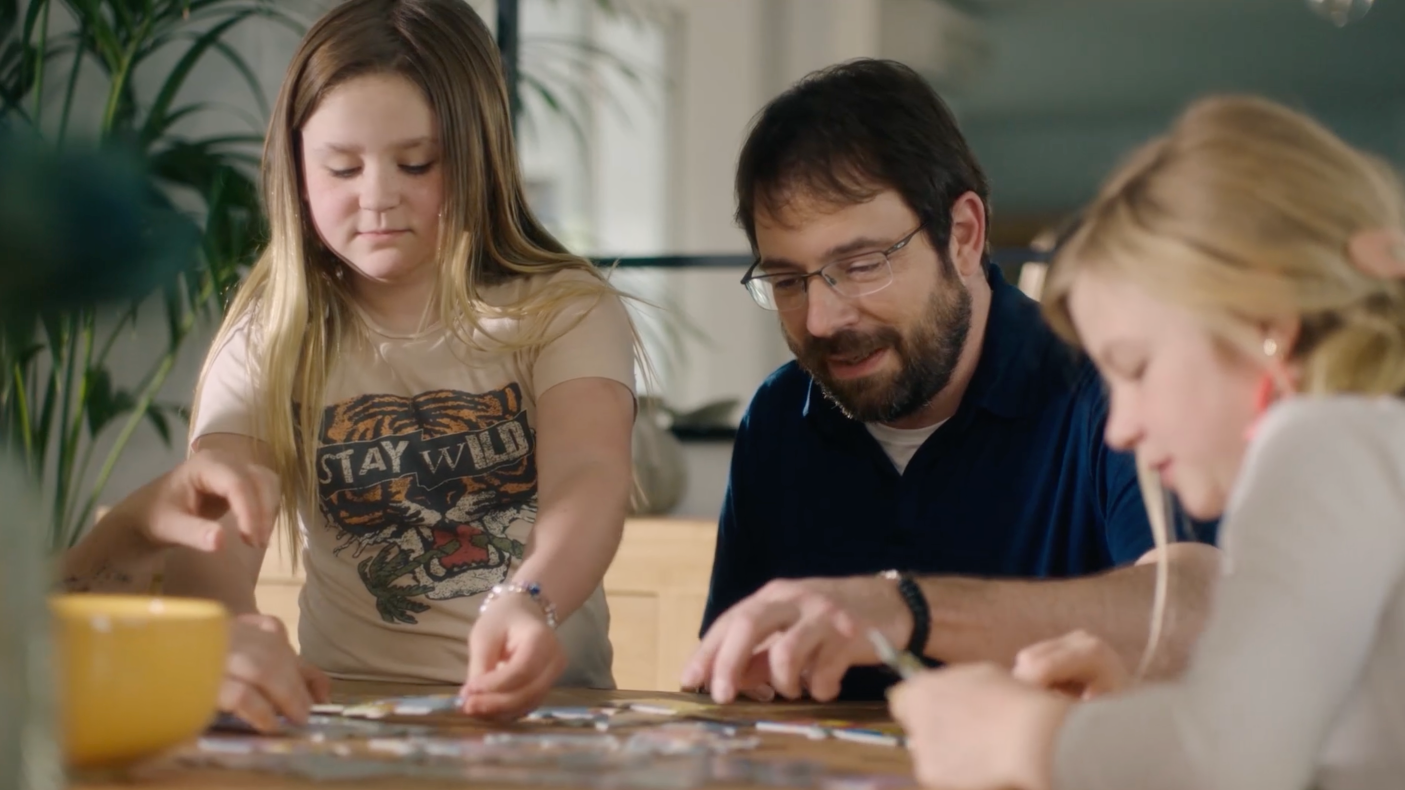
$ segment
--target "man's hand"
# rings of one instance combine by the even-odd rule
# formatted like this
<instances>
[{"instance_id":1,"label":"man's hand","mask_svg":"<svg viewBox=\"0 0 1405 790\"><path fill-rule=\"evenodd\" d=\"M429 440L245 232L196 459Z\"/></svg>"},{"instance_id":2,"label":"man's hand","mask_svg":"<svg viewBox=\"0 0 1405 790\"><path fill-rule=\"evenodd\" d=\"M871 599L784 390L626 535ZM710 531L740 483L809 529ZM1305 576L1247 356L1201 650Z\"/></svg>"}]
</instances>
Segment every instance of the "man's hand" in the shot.
<instances>
[{"instance_id":1,"label":"man's hand","mask_svg":"<svg viewBox=\"0 0 1405 790\"><path fill-rule=\"evenodd\" d=\"M63 554L61 568L64 588L70 592L93 592L139 594L149 591L153 576L160 573L173 549L194 549L196 558L216 554L226 547L242 549L241 542L256 548L238 553L261 557L273 531L281 494L275 472L245 456L219 450L201 449L177 467L123 498L73 547ZM236 612L254 611L253 589L257 558L248 574L238 573L234 583L212 589L176 588L170 566L165 567L168 593L217 598ZM209 566L224 572L231 563L225 558L211 561ZM235 531L240 538L232 540L225 532Z\"/></svg>"},{"instance_id":2,"label":"man's hand","mask_svg":"<svg viewBox=\"0 0 1405 790\"><path fill-rule=\"evenodd\" d=\"M218 551L225 536L219 519L232 512L241 539L252 546L264 548L268 545L279 503L279 485L275 473L266 467L242 461L216 450L201 450L169 472L136 491L113 508L106 519L117 519L154 546L184 546L206 552Z\"/></svg>"},{"instance_id":3,"label":"man's hand","mask_svg":"<svg viewBox=\"0 0 1405 790\"><path fill-rule=\"evenodd\" d=\"M776 580L731 608L715 621L684 671L681 681L684 688L708 688L718 703L730 703L740 693L768 686L786 698L797 699L807 691L816 700L827 701L837 697L844 673L852 666L879 663L865 634L868 628L877 628L896 644L905 644L911 636L912 620L893 583L874 576L836 579Z\"/></svg>"}]
</instances>

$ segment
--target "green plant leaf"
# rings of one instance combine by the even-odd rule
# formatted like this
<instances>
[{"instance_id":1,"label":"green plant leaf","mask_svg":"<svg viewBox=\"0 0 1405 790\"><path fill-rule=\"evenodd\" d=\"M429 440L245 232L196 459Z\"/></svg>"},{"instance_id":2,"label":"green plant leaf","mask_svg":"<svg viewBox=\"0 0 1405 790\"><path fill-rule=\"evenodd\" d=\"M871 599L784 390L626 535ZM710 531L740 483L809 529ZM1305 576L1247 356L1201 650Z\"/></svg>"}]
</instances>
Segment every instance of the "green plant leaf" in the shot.
<instances>
[{"instance_id":1,"label":"green plant leaf","mask_svg":"<svg viewBox=\"0 0 1405 790\"><path fill-rule=\"evenodd\" d=\"M30 116L21 103L33 86L32 67L33 60L26 45L19 42L9 42L0 53L0 117L6 117L13 113L26 123L30 123Z\"/></svg>"},{"instance_id":2,"label":"green plant leaf","mask_svg":"<svg viewBox=\"0 0 1405 790\"><path fill-rule=\"evenodd\" d=\"M155 402L155 396L170 373L176 353L201 311L220 310L224 294L238 279L238 267L251 259L265 235L254 176L261 137L247 134L175 141L169 133L177 122L196 113L225 107L214 96L187 103L180 99L181 77L167 73L155 96L170 88L157 114L133 90L135 68L167 43L188 42L176 56L184 70L197 53L224 59L248 84L262 113L268 105L253 70L241 54L209 31L256 15L272 19L302 35L303 25L264 0L64 0L60 7L79 20L67 33L51 32L42 20L51 0L27 1L23 34L13 41L19 0L0 0L0 29L12 35L0 41L0 100L6 122L29 124L28 106L46 107L68 98L61 85L79 73L71 66L92 54L98 69L83 71L85 83L95 73L107 77L106 148L125 148L140 156L149 179L140 224L155 238L189 237L194 243L176 256L185 265L163 269L163 283L141 305L162 302L168 331L167 351L145 374L137 391L114 387L106 358L117 335L130 321L119 319L112 335L95 342L92 309L79 301L62 313L45 316L37 343L11 343L26 334L7 332L0 340L5 366L0 382L0 428L29 442L29 468L55 491L54 546L66 545L80 533L135 428L146 422L168 443L176 440L175 418L187 419L183 406ZM122 424L89 491L82 490L93 454L92 436L111 431L114 421ZM47 64L61 54L71 62L53 67L57 79L50 79ZM44 67L43 93L35 93L40 67ZM252 117L249 129L262 129L265 120ZM200 201L193 212L187 195ZM43 454L59 456L45 464Z\"/></svg>"},{"instance_id":3,"label":"green plant leaf","mask_svg":"<svg viewBox=\"0 0 1405 790\"><path fill-rule=\"evenodd\" d=\"M267 226L259 206L256 187L248 176L231 167L226 167L219 172L217 184L209 193L204 252L210 297L204 301L208 308L224 311L240 279L242 268L252 264L267 236Z\"/></svg>"},{"instance_id":4,"label":"green plant leaf","mask_svg":"<svg viewBox=\"0 0 1405 790\"><path fill-rule=\"evenodd\" d=\"M615 113L616 117L627 123L630 116L616 92L603 86L591 73L600 71L617 74L646 99L644 71L632 64L614 51L587 41L557 36L541 36L523 41L524 71L529 71L542 82L577 95L579 105L603 104Z\"/></svg>"},{"instance_id":5,"label":"green plant leaf","mask_svg":"<svg viewBox=\"0 0 1405 790\"><path fill-rule=\"evenodd\" d=\"M112 7L114 19L117 25L116 31L120 38L131 40L137 31L139 9L132 8L126 0L107 0L107 4Z\"/></svg>"},{"instance_id":6,"label":"green plant leaf","mask_svg":"<svg viewBox=\"0 0 1405 790\"><path fill-rule=\"evenodd\" d=\"M166 419L163 408L153 404L148 410L146 415L148 420L161 439L165 447L170 448L172 444L169 424Z\"/></svg>"},{"instance_id":7,"label":"green plant leaf","mask_svg":"<svg viewBox=\"0 0 1405 790\"><path fill-rule=\"evenodd\" d=\"M169 414L175 414L184 424L188 430L192 415L191 408L183 404L172 403L167 405L166 409Z\"/></svg>"},{"instance_id":8,"label":"green plant leaf","mask_svg":"<svg viewBox=\"0 0 1405 790\"><path fill-rule=\"evenodd\" d=\"M564 102L555 89L535 75L525 70L519 73L519 80L529 92L523 99L533 95L543 102L547 109L566 122L576 141L583 151L588 147L588 139L586 131L580 119Z\"/></svg>"},{"instance_id":9,"label":"green plant leaf","mask_svg":"<svg viewBox=\"0 0 1405 790\"><path fill-rule=\"evenodd\" d=\"M183 104L171 111L167 118L167 127L162 133L162 137L171 135L170 129L176 127L176 122L197 112L212 112L221 111L226 112L233 117L238 118L251 128L263 128L263 122L254 114L235 104L230 104L223 101L197 101L197 103ZM158 138L152 143L168 142Z\"/></svg>"},{"instance_id":10,"label":"green plant leaf","mask_svg":"<svg viewBox=\"0 0 1405 790\"><path fill-rule=\"evenodd\" d=\"M177 63L170 70L169 75L162 85L147 114L147 120L140 135L141 144L144 148L158 137L166 116L177 94L183 86L191 71L209 49L231 28L258 12L252 9L233 14L229 17L197 37Z\"/></svg>"},{"instance_id":11,"label":"green plant leaf","mask_svg":"<svg viewBox=\"0 0 1405 790\"><path fill-rule=\"evenodd\" d=\"M212 45L216 51L223 55L230 65L236 69L250 88L250 92L254 98L261 116L267 117L272 113L269 103L258 77L245 58L225 42L217 41Z\"/></svg>"},{"instance_id":12,"label":"green plant leaf","mask_svg":"<svg viewBox=\"0 0 1405 790\"><path fill-rule=\"evenodd\" d=\"M150 38L140 54L141 58L168 45L175 40L196 37L199 33L191 33L188 28L199 27L208 22L227 18L230 14L251 10L258 16L280 25L301 39L306 30L306 24L267 0L216 0L191 11L188 16L182 16L178 7L173 13L168 11L161 13Z\"/></svg>"},{"instance_id":13,"label":"green plant leaf","mask_svg":"<svg viewBox=\"0 0 1405 790\"><path fill-rule=\"evenodd\" d=\"M212 111L218 108L216 104L209 102L199 102L183 106L171 111L165 118L160 126L158 137L164 135L181 120L198 113ZM146 142L148 146L153 141Z\"/></svg>"},{"instance_id":14,"label":"green plant leaf","mask_svg":"<svg viewBox=\"0 0 1405 790\"><path fill-rule=\"evenodd\" d=\"M222 151L220 143L176 141L151 157L151 172L161 180L193 189L205 197L207 205L217 188L221 193L222 205L236 206L242 209L259 210L259 194L257 186L251 177L234 164L240 160L240 153Z\"/></svg>"},{"instance_id":15,"label":"green plant leaf","mask_svg":"<svg viewBox=\"0 0 1405 790\"><path fill-rule=\"evenodd\" d=\"M96 0L65 0L75 17L85 21L89 34L86 44L109 76L119 71L121 67L124 49L109 20ZM49 3L54 0L44 0Z\"/></svg>"},{"instance_id":16,"label":"green plant leaf","mask_svg":"<svg viewBox=\"0 0 1405 790\"><path fill-rule=\"evenodd\" d=\"M642 85L644 80L643 69L629 62L626 58L615 51L592 42L571 37L542 35L528 38L521 42L524 50L568 57L578 64L590 64L594 62L617 71L631 82Z\"/></svg>"},{"instance_id":17,"label":"green plant leaf","mask_svg":"<svg viewBox=\"0 0 1405 790\"><path fill-rule=\"evenodd\" d=\"M89 440L97 438L105 427L118 417L130 411L135 405L134 397L129 391L114 389L110 373L106 368L96 367L88 370L86 399L80 406L85 412Z\"/></svg>"},{"instance_id":18,"label":"green plant leaf","mask_svg":"<svg viewBox=\"0 0 1405 790\"><path fill-rule=\"evenodd\" d=\"M27 365L34 361L40 353L46 350L45 345L38 343L31 343L17 352L14 357L13 362L20 365Z\"/></svg>"},{"instance_id":19,"label":"green plant leaf","mask_svg":"<svg viewBox=\"0 0 1405 790\"><path fill-rule=\"evenodd\" d=\"M19 17L19 4L18 0L0 0L0 39L7 39L13 31Z\"/></svg>"},{"instance_id":20,"label":"green plant leaf","mask_svg":"<svg viewBox=\"0 0 1405 790\"><path fill-rule=\"evenodd\" d=\"M42 49L34 45L18 41L9 41L0 50L0 107L5 115L14 111L28 124L32 115L23 109L21 102L35 90L35 78L41 63L45 65L74 51L77 43L73 36L58 36L50 38Z\"/></svg>"},{"instance_id":21,"label":"green plant leaf","mask_svg":"<svg viewBox=\"0 0 1405 790\"><path fill-rule=\"evenodd\" d=\"M155 401L153 407L158 408L169 418L174 418L188 425L190 416L190 411L189 407L182 403L171 401Z\"/></svg>"},{"instance_id":22,"label":"green plant leaf","mask_svg":"<svg viewBox=\"0 0 1405 790\"><path fill-rule=\"evenodd\" d=\"M22 44L26 46L32 44L34 31L38 23L41 13L49 3L53 2L53 0L31 0L26 12L21 41Z\"/></svg>"},{"instance_id":23,"label":"green plant leaf","mask_svg":"<svg viewBox=\"0 0 1405 790\"><path fill-rule=\"evenodd\" d=\"M207 149L214 149L229 146L261 146L265 136L261 134L232 134L202 138L198 141L198 145Z\"/></svg>"}]
</instances>

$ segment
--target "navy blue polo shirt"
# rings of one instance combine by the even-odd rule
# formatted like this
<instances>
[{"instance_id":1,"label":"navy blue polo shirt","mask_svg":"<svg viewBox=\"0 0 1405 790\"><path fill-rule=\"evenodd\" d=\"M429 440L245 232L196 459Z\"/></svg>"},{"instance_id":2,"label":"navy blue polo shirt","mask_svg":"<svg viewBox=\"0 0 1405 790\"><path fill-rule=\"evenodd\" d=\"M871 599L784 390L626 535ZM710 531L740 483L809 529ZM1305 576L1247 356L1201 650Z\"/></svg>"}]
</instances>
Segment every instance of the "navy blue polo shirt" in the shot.
<instances>
[{"instance_id":1,"label":"navy blue polo shirt","mask_svg":"<svg viewBox=\"0 0 1405 790\"><path fill-rule=\"evenodd\" d=\"M888 569L997 578L1056 578L1086 575L1134 562L1154 546L1131 455L1109 450L1102 439L1108 404L1103 386L1092 365L1062 342L1043 321L1038 305L987 265L993 293L980 359L957 412L924 442L901 475L864 425L845 416L794 361L779 368L758 390L740 424L733 451L703 631L725 610L773 579L873 574ZM893 677L881 668L855 668L844 678L844 698L879 698ZM1196 538L1213 540L1212 530L1200 530Z\"/></svg>"}]
</instances>

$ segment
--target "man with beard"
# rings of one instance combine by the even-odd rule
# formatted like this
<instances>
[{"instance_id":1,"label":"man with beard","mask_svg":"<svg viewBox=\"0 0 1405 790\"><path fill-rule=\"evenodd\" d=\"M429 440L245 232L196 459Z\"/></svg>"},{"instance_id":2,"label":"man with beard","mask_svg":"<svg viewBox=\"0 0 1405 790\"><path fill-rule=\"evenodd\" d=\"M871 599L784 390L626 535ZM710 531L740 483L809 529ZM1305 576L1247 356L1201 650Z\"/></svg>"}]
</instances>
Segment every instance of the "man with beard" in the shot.
<instances>
[{"instance_id":1,"label":"man with beard","mask_svg":"<svg viewBox=\"0 0 1405 790\"><path fill-rule=\"evenodd\" d=\"M1134 666L1146 649L1156 583L1156 553L1133 458L1108 450L1102 440L1108 405L1094 368L1068 350L1042 321L1036 304L1006 282L987 258L988 191L985 177L942 99L913 71L892 62L865 60L816 72L773 101L759 116L742 151L737 176L738 217L758 258L742 281L760 307L775 311L796 361L779 368L758 390L738 430L700 645L682 676L685 688L708 688L720 703L747 696L878 698L894 677L879 668L868 627L931 662L994 661L1010 666L1023 646L1079 628L1096 633ZM1188 541L1168 547L1169 613L1149 668L1154 675L1177 671L1200 625L1218 562L1214 548Z\"/></svg>"}]
</instances>

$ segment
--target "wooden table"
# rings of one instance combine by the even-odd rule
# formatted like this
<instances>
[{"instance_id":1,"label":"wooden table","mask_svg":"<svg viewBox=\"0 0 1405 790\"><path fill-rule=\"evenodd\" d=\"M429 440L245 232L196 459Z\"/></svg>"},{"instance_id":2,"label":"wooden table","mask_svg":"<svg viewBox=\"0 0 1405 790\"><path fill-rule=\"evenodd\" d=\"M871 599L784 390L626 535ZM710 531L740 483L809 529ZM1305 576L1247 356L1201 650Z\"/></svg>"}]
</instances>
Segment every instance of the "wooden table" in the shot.
<instances>
[{"instance_id":1,"label":"wooden table","mask_svg":"<svg viewBox=\"0 0 1405 790\"><path fill-rule=\"evenodd\" d=\"M364 790L398 790L408 785L416 787L464 786L460 783L388 777L347 782L314 782L296 777L272 774L185 768L158 761L128 776L104 777L79 777L70 784L71 790L140 790L144 788L189 788L193 790L303 790L310 788L352 787ZM911 762L905 749L840 741L832 739L817 741L794 735L759 733L761 747L745 753L748 757L816 761L837 772L856 774L876 774L907 778L912 776ZM811 719L842 719L860 722L890 722L885 706L879 703L739 703L734 706L738 720L754 719L776 721ZM676 693L556 689L545 703L552 706L597 706L610 702L644 698L707 702L706 698ZM414 686L343 682L335 685L333 699L343 704L402 695L454 693L457 687ZM526 785L508 785L500 790L522 790Z\"/></svg>"}]
</instances>

